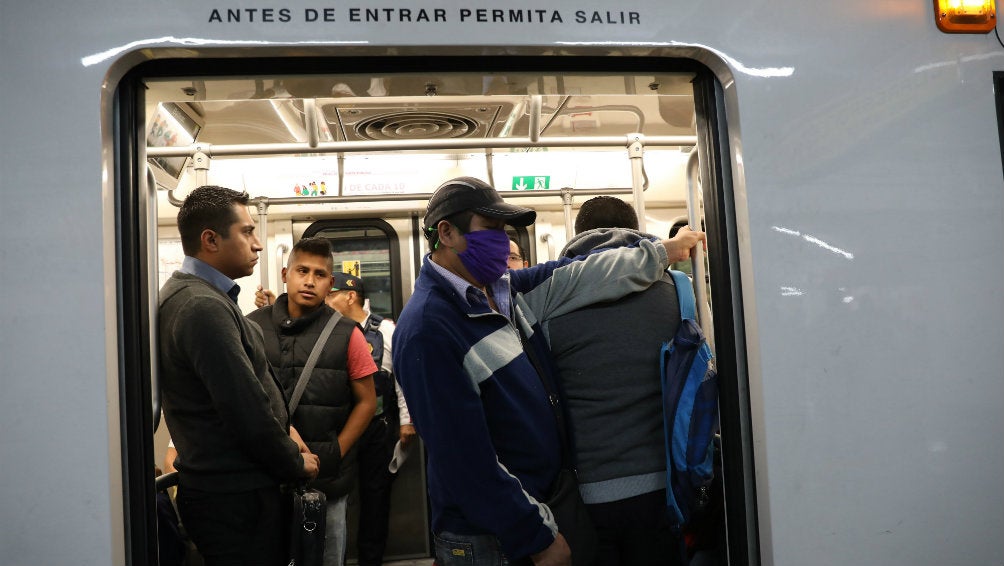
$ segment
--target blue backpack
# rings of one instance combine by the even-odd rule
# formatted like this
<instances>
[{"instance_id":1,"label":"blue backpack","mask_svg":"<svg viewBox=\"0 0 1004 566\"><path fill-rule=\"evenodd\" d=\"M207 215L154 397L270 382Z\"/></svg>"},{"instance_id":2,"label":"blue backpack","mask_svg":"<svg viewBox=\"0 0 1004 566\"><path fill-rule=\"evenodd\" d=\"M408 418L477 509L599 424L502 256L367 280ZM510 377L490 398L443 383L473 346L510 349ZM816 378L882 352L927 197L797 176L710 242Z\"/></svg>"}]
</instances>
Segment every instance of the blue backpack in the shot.
<instances>
[{"instance_id":1,"label":"blue backpack","mask_svg":"<svg viewBox=\"0 0 1004 566\"><path fill-rule=\"evenodd\" d=\"M698 495L713 479L714 438L719 429L717 376L713 362L713 355L696 320L694 294L689 277L680 271L669 271L676 286L682 321L672 341L663 344L660 357L667 464L667 506L671 522L678 527L689 521Z\"/></svg>"}]
</instances>

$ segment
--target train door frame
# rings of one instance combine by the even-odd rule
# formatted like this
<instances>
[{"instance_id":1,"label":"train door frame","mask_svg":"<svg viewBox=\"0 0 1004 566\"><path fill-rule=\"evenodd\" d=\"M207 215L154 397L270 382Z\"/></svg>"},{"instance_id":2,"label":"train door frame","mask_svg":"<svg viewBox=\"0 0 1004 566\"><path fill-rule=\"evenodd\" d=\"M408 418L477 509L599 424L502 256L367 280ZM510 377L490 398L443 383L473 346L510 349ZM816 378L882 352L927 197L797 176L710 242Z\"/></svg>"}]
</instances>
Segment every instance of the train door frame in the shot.
<instances>
[{"instance_id":1,"label":"train door frame","mask_svg":"<svg viewBox=\"0 0 1004 566\"><path fill-rule=\"evenodd\" d=\"M1004 165L1004 71L997 71L993 73L993 82L995 94L995 101L999 138L999 147L1001 154L1002 165Z\"/></svg>"},{"instance_id":2,"label":"train door frame","mask_svg":"<svg viewBox=\"0 0 1004 566\"><path fill-rule=\"evenodd\" d=\"M759 564L760 555L749 382L735 206L725 96L721 80L704 64L669 51L660 56L649 49L615 57L600 49L568 49L568 56L554 57L535 52L518 56L496 48L497 55L486 55L483 49L451 49L462 54L447 55L430 47L427 54L391 57L361 48L346 49L347 57L303 57L294 57L234 57L235 50L191 52L188 59L167 58L178 54L177 50L148 51L145 56L156 57L124 70L113 91L110 123L114 143L110 151L113 165L118 309L119 398L122 447L125 554L129 563L157 563L153 462L152 373L156 331L152 326L156 301L149 293L149 227L146 222L157 203L140 190L145 180L145 141L144 80L160 78L371 72L392 73L401 69L446 70L453 72L572 72L649 73L695 71L694 87L702 182L707 222L712 301L715 306L715 339L721 383L720 401L724 459L723 480L727 495L725 549L730 564ZM237 55L276 52L263 50L236 50Z\"/></svg>"}]
</instances>

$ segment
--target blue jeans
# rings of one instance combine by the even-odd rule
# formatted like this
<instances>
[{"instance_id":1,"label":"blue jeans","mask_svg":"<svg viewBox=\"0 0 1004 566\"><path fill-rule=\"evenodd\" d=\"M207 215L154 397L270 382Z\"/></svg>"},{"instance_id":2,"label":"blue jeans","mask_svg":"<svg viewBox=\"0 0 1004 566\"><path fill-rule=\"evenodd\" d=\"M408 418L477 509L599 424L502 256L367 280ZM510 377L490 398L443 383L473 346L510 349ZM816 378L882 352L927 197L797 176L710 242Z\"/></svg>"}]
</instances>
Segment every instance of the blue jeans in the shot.
<instances>
[{"instance_id":1,"label":"blue jeans","mask_svg":"<svg viewBox=\"0 0 1004 566\"><path fill-rule=\"evenodd\" d=\"M325 543L323 559L323 566L343 566L345 562L347 539L347 524L346 513L348 495L339 498L327 501Z\"/></svg>"},{"instance_id":2,"label":"blue jeans","mask_svg":"<svg viewBox=\"0 0 1004 566\"><path fill-rule=\"evenodd\" d=\"M434 535L435 553L437 566L508 566L513 564L503 553L495 536L489 535L461 535L444 531Z\"/></svg>"}]
</instances>

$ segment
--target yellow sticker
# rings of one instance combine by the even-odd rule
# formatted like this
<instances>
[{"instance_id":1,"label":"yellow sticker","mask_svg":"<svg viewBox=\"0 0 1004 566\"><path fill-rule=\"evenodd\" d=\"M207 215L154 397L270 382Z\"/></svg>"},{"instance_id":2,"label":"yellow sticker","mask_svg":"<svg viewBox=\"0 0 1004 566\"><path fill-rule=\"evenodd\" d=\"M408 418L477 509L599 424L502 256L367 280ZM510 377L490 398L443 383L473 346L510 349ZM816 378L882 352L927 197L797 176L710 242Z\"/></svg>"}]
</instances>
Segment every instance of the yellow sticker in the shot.
<instances>
[{"instance_id":1,"label":"yellow sticker","mask_svg":"<svg viewBox=\"0 0 1004 566\"><path fill-rule=\"evenodd\" d=\"M454 548L456 549L452 549L452 555L457 556L465 556L466 554L464 549Z\"/></svg>"},{"instance_id":2,"label":"yellow sticker","mask_svg":"<svg viewBox=\"0 0 1004 566\"><path fill-rule=\"evenodd\" d=\"M356 277L361 277L361 262L358 260L342 260L342 272Z\"/></svg>"}]
</instances>

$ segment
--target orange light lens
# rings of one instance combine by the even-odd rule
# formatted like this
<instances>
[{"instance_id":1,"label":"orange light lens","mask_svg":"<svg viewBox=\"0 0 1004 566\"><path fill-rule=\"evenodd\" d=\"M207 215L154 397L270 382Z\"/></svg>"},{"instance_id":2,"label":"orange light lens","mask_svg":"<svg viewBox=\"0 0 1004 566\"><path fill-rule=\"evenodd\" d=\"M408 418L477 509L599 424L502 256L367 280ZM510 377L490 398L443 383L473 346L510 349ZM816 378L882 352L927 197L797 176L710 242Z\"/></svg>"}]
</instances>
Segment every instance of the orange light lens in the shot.
<instances>
[{"instance_id":1,"label":"orange light lens","mask_svg":"<svg viewBox=\"0 0 1004 566\"><path fill-rule=\"evenodd\" d=\"M935 15L937 27L942 31L948 33L988 33L996 27L996 13L995 0L935 0Z\"/></svg>"}]
</instances>

